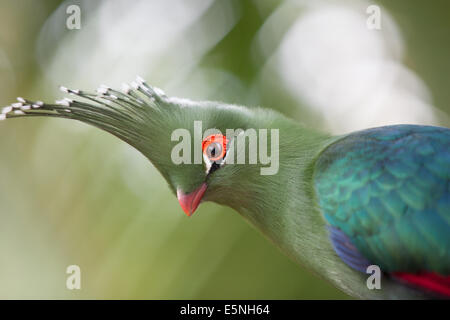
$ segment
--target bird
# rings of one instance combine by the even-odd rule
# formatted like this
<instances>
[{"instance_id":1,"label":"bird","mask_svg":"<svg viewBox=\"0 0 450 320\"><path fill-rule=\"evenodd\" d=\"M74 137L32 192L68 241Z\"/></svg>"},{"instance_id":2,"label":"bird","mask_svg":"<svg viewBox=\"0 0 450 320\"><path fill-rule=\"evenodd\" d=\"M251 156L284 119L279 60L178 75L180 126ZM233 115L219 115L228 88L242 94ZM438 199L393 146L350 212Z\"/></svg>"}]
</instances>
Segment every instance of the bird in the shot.
<instances>
[{"instance_id":1,"label":"bird","mask_svg":"<svg viewBox=\"0 0 450 320\"><path fill-rule=\"evenodd\" d=\"M141 152L163 176L187 216L191 216L202 202L208 201L230 207L257 229L292 260L351 296L360 299L450 299L450 129L444 127L404 124L376 127L340 135L334 135L308 127L274 110L260 107L249 107L212 101L196 101L166 95L163 90L150 85L140 76L134 81L117 89L102 85L95 92L59 87L68 96L53 103L17 98L17 102L3 108L0 119L31 117L52 117L77 120L110 133ZM260 135L258 150L263 149L261 141L270 146L272 161L277 162L272 172L267 172L268 161L251 161L235 162L232 156L251 146L251 129ZM270 132L270 139L265 137L260 132ZM207 135L204 127L213 130ZM239 147L239 139L245 142Z\"/></svg>"}]
</instances>

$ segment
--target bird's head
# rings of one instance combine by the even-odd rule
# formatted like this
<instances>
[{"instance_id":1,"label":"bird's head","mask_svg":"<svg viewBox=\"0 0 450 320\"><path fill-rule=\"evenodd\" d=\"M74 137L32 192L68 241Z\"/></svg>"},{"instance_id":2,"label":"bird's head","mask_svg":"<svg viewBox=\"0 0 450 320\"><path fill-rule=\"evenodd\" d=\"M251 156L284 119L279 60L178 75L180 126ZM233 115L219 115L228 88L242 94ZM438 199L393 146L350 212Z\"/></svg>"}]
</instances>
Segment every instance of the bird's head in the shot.
<instances>
[{"instance_id":1,"label":"bird's head","mask_svg":"<svg viewBox=\"0 0 450 320\"><path fill-rule=\"evenodd\" d=\"M250 137L246 135L246 130L272 127L280 117L266 112L258 112L249 108L215 102L195 102L188 100L168 97L160 89L149 86L139 78L119 91L103 86L93 93L61 87L62 91L74 97L57 101L52 104L18 98L18 102L4 108L0 116L0 120L7 118L39 116L57 117L78 120L104 130L118 137L138 150L151 161L167 181L171 189L175 193L184 212L189 216L195 211L202 200L208 200L231 206L251 198L252 191L249 185L257 185L265 177L260 175L261 165L256 162L248 165L248 160L252 161L252 155L248 154L243 163L239 163L239 152L249 149ZM242 138L243 144L236 143Z\"/></svg>"}]
</instances>

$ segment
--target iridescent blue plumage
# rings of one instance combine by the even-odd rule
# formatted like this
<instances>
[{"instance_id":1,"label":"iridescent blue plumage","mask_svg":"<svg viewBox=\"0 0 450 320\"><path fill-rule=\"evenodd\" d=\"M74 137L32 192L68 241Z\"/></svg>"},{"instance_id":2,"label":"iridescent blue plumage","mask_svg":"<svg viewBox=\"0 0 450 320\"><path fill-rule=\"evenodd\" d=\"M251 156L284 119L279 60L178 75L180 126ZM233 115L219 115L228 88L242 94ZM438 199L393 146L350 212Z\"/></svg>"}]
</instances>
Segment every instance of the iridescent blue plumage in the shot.
<instances>
[{"instance_id":1,"label":"iridescent blue plumage","mask_svg":"<svg viewBox=\"0 0 450 320\"><path fill-rule=\"evenodd\" d=\"M316 162L314 182L320 208L327 222L333 227L341 230L357 249L359 253L373 264L377 264L385 272L414 272L425 271L434 272L444 275L450 275L450 129L436 127L405 125L398 125L365 130L351 134L339 140L323 151Z\"/></svg>"}]
</instances>

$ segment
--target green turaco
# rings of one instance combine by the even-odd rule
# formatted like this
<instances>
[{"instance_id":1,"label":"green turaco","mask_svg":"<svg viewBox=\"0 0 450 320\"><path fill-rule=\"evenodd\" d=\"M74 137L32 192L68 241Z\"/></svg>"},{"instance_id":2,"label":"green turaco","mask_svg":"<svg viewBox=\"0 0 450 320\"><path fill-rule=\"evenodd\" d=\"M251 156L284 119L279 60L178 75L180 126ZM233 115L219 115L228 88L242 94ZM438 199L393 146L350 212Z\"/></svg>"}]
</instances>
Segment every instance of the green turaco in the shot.
<instances>
[{"instance_id":1,"label":"green turaco","mask_svg":"<svg viewBox=\"0 0 450 320\"><path fill-rule=\"evenodd\" d=\"M191 216L202 201L212 201L232 208L253 225L290 257L350 295L360 298L450 298L450 128L412 125L398 125L374 128L339 136L334 136L303 127L298 123L272 110L232 105L216 102L198 102L166 96L161 90L150 86L139 78L119 91L102 85L95 93L60 88L75 99L65 98L52 104L18 98L18 102L3 108L0 119L42 116L79 120L113 134L138 150L147 157L163 176L187 215Z\"/></svg>"}]
</instances>

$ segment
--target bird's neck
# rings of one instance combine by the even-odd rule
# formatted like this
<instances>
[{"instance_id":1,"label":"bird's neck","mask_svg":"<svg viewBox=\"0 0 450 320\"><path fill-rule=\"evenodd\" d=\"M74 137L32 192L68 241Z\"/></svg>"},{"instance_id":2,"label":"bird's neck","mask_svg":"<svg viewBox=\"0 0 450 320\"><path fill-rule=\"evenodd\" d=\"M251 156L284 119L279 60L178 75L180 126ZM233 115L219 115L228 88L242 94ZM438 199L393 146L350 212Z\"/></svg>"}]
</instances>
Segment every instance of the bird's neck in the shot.
<instances>
[{"instance_id":1,"label":"bird's neck","mask_svg":"<svg viewBox=\"0 0 450 320\"><path fill-rule=\"evenodd\" d=\"M281 243L286 236L284 224L293 219L298 220L302 224L314 223L321 218L317 213L317 208L315 204L315 196L312 184L314 164L316 159L324 148L335 140L327 135L316 132L312 130L298 126L289 128L280 128L279 171L274 175L261 176L258 172L251 172L258 176L253 179L242 180L242 190L251 190L248 197L237 196L231 205L249 221L260 229L273 240Z\"/></svg>"},{"instance_id":2,"label":"bird's neck","mask_svg":"<svg viewBox=\"0 0 450 320\"><path fill-rule=\"evenodd\" d=\"M235 188L232 199L227 204L233 208L294 260L321 275L326 276L328 272L324 266L334 263L334 252L328 240L324 220L318 209L313 184L314 164L321 151L338 138L315 132L309 129L298 127L284 128L285 134L280 128L280 161L279 172L272 176L256 176L258 172L252 172L255 176L242 179ZM317 258L317 251L321 251L321 259Z\"/></svg>"},{"instance_id":3,"label":"bird's neck","mask_svg":"<svg viewBox=\"0 0 450 320\"><path fill-rule=\"evenodd\" d=\"M304 232L304 236L311 232L313 226L324 223L315 205L315 197L312 184L314 162L322 150L336 139L327 135L305 128L294 122L282 119L272 124L272 128L279 128L279 171L273 175L262 175L258 166L248 166L237 175L230 184L229 191L225 186L221 196L213 201L229 206L237 211L247 220L259 229L268 237L282 247L286 247L290 241L287 237L292 225L298 225L298 232Z\"/></svg>"}]
</instances>

